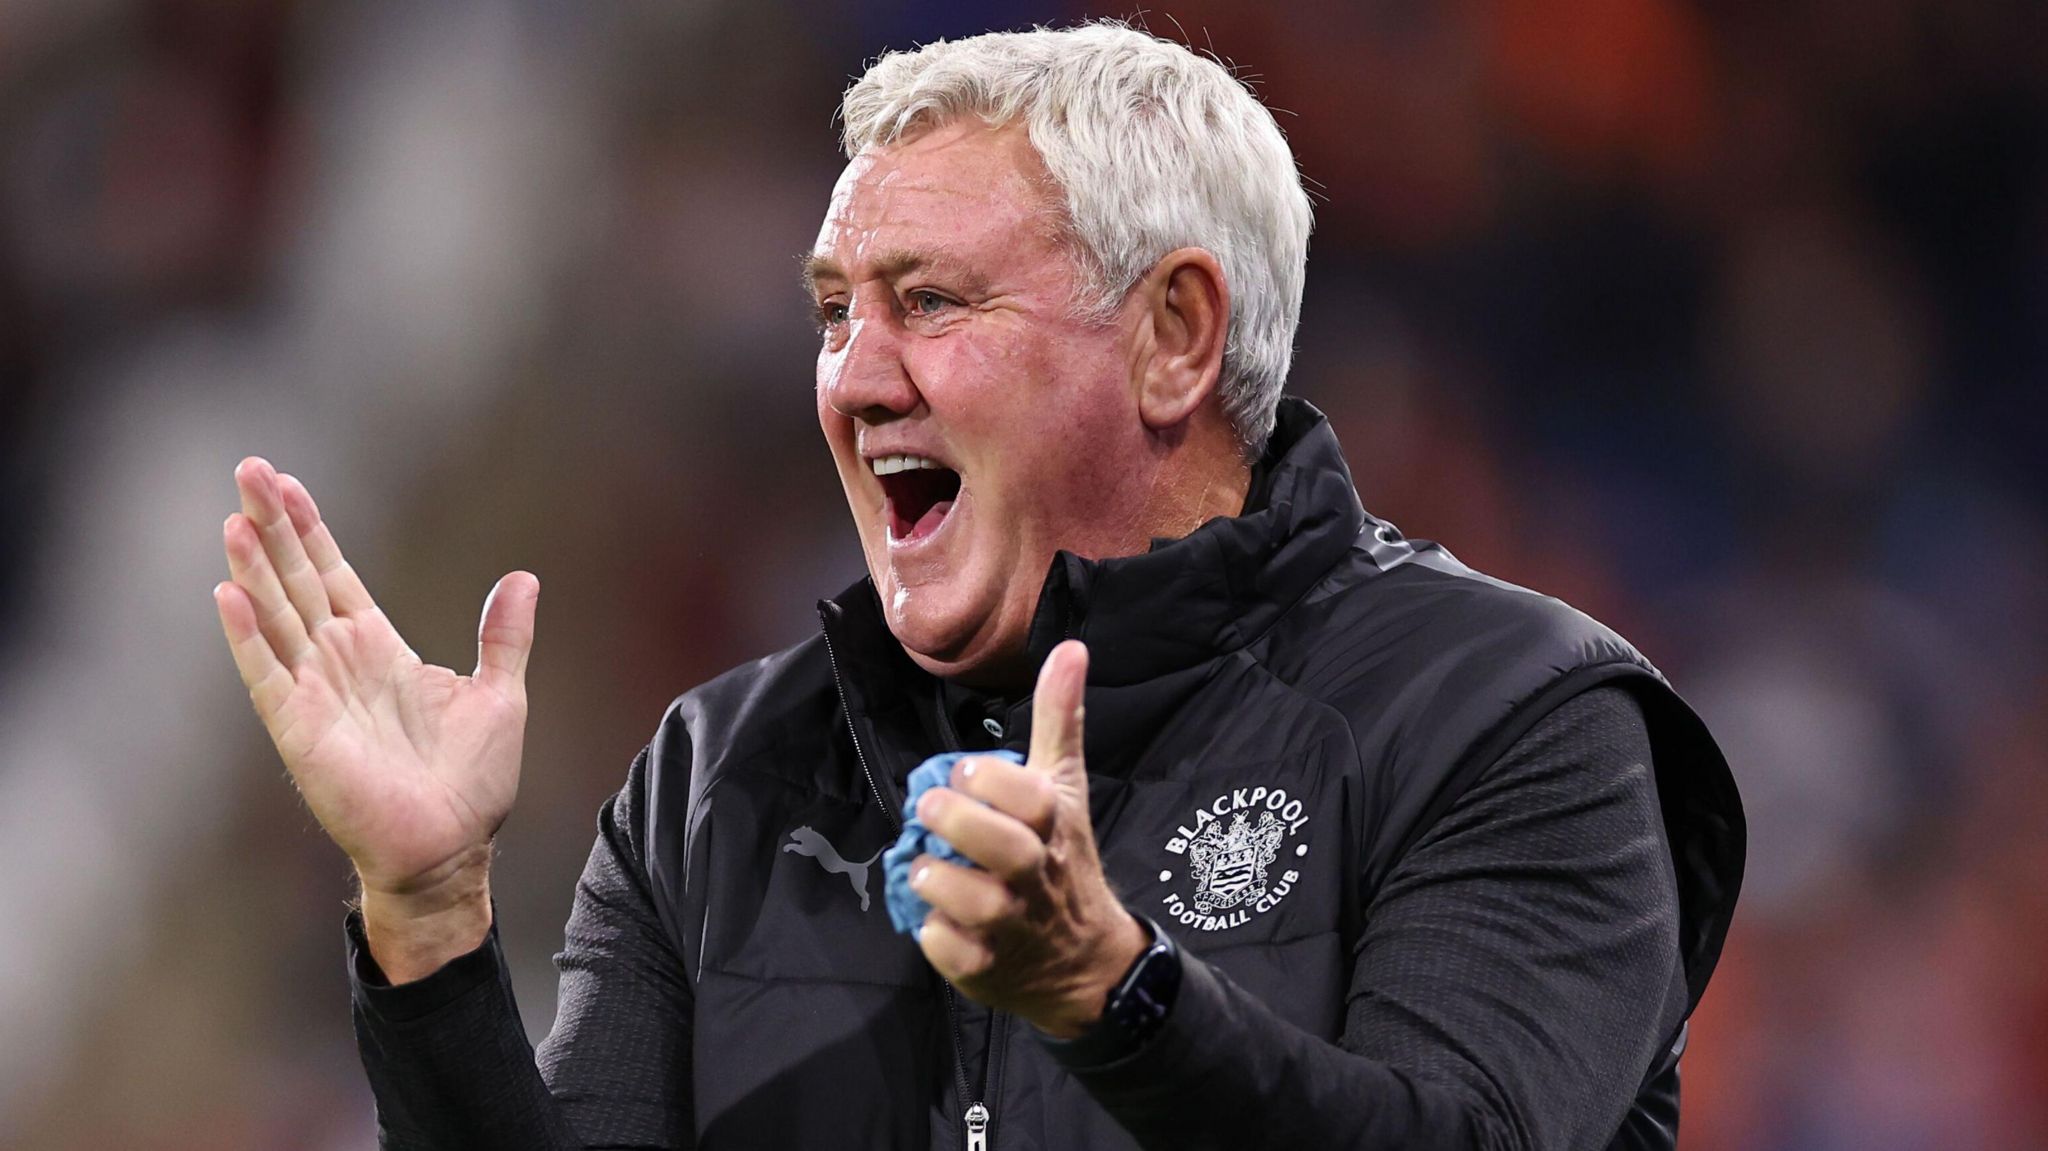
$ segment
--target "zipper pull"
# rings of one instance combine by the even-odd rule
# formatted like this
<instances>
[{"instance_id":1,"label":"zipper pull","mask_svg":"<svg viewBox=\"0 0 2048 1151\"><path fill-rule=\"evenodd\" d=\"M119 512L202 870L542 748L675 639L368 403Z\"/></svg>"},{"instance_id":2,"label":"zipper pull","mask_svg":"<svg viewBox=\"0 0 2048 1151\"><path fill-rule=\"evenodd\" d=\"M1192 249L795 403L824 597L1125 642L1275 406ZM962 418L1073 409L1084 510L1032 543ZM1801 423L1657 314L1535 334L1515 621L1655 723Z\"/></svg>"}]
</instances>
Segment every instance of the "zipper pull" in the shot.
<instances>
[{"instance_id":1,"label":"zipper pull","mask_svg":"<svg viewBox=\"0 0 2048 1151\"><path fill-rule=\"evenodd\" d=\"M972 1104L965 1113L968 1151L987 1151L987 1131L991 1116L989 1109L982 1103L978 1101Z\"/></svg>"}]
</instances>

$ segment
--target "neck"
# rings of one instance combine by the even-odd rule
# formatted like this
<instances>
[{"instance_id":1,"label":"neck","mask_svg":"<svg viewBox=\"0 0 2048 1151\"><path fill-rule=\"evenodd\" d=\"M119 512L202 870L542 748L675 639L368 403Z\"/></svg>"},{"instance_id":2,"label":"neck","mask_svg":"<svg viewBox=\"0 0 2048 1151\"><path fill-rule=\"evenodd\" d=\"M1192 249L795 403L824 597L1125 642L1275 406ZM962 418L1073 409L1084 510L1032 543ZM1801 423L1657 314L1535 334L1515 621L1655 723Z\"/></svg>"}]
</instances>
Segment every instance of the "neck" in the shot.
<instances>
[{"instance_id":1,"label":"neck","mask_svg":"<svg viewBox=\"0 0 2048 1151\"><path fill-rule=\"evenodd\" d=\"M1152 538L1180 539L1212 519L1242 514L1249 491L1251 471L1235 436L1226 423L1220 428L1205 428L1184 438L1157 473L1145 508L1143 534L1134 551L1144 551Z\"/></svg>"}]
</instances>

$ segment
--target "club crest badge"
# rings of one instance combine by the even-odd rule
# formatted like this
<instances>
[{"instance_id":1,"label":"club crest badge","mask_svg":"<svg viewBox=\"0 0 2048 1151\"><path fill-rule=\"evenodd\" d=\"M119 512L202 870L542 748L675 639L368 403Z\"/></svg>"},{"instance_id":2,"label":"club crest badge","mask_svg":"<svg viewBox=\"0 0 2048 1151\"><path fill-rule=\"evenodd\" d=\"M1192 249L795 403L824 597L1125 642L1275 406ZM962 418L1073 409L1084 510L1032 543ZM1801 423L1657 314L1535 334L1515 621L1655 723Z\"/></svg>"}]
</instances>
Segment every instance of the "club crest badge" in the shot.
<instances>
[{"instance_id":1,"label":"club crest badge","mask_svg":"<svg viewBox=\"0 0 2048 1151\"><path fill-rule=\"evenodd\" d=\"M1165 845L1167 853L1187 860L1184 877L1171 867L1159 873L1161 882L1173 884L1160 901L1168 915L1183 927L1216 932L1239 926L1279 905L1301 876L1291 867L1274 868L1285 850L1290 860L1307 856L1308 844L1297 835L1308 822L1302 801L1289 796L1285 790L1255 787L1234 790L1195 810L1192 826L1181 826Z\"/></svg>"}]
</instances>

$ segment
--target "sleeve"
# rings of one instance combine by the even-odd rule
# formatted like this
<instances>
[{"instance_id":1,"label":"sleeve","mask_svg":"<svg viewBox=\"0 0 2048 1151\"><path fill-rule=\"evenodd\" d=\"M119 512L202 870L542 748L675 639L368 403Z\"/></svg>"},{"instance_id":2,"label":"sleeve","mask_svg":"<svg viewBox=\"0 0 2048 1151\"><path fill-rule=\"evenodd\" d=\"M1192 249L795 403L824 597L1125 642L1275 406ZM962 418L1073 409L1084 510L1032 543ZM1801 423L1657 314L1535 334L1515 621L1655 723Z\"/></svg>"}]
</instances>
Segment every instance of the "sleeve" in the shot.
<instances>
[{"instance_id":1,"label":"sleeve","mask_svg":"<svg viewBox=\"0 0 2048 1151\"><path fill-rule=\"evenodd\" d=\"M1609 1144L1640 1085L1681 1026L1687 997L1679 953L1676 887L1652 772L1647 728L1635 699L1621 688L1599 686L1560 705L1507 750L1415 845L1372 899L1356 954L1341 1045L1333 1045L1282 1020L1214 967L1186 953L1183 983L1165 1027L1142 1048L1103 1065L1076 1065L1053 1043L1054 1056L1146 1147L1474 1147L1581 1151Z\"/></svg>"},{"instance_id":2,"label":"sleeve","mask_svg":"<svg viewBox=\"0 0 2048 1151\"><path fill-rule=\"evenodd\" d=\"M598 837L580 881L557 963L561 977L556 1027L535 1054L522 1027L495 926L480 947L416 982L391 987L371 957L355 913L347 921L354 1022L360 1053L377 1102L381 1146L387 1151L561 1151L572 1149L682 1150L694 1144L689 1097L692 991L653 908L640 834L647 784L644 751L623 788L600 812Z\"/></svg>"}]
</instances>

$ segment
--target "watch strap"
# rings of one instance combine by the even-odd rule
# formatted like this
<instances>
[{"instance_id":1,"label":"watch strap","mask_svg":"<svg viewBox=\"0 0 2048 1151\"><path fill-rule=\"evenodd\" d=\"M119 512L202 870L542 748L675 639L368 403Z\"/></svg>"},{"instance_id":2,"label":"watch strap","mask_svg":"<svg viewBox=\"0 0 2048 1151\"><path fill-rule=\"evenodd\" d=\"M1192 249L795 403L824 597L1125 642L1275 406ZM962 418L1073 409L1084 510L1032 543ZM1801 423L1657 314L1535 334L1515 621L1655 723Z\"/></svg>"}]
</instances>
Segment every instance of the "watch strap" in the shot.
<instances>
[{"instance_id":1,"label":"watch strap","mask_svg":"<svg viewBox=\"0 0 2048 1151\"><path fill-rule=\"evenodd\" d=\"M1097 1066L1113 1062L1136 1052L1161 1030L1169 1017L1182 980L1183 966L1178 946L1156 921L1138 914L1151 936L1151 944L1136 958L1106 998L1102 1015L1089 1030L1073 1040L1044 1040L1061 1062L1076 1066Z\"/></svg>"}]
</instances>

